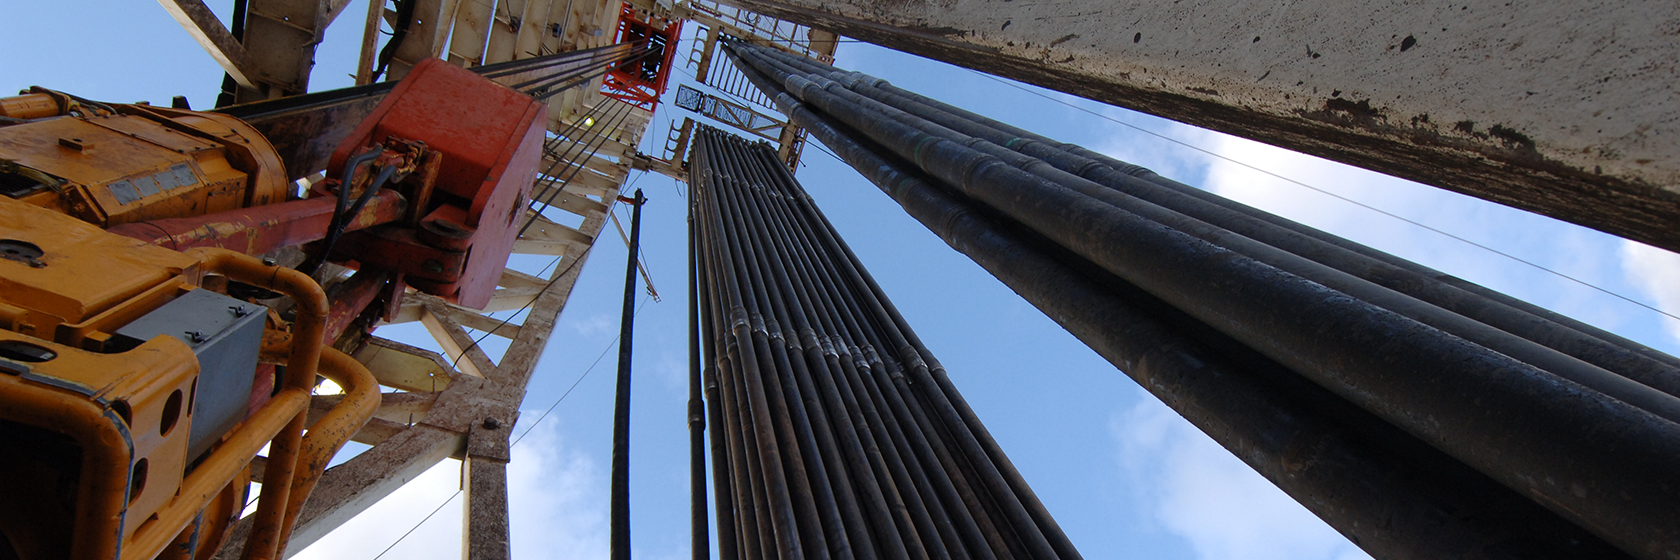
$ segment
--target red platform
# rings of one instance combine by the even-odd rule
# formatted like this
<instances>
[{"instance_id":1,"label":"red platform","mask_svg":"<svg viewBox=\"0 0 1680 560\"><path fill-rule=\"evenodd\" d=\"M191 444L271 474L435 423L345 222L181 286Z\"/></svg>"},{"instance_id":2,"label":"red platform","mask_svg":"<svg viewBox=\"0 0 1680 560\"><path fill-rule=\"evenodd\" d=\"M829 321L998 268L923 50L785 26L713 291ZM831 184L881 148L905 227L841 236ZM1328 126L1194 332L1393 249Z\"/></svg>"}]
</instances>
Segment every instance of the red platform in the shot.
<instances>
[{"instance_id":1,"label":"red platform","mask_svg":"<svg viewBox=\"0 0 1680 560\"><path fill-rule=\"evenodd\" d=\"M665 91L681 30L682 21L644 21L638 18L638 12L629 3L623 3L621 9L615 43L631 43L639 47L645 45L654 50L648 54L614 64L604 76L602 93L651 111L657 106L660 95Z\"/></svg>"}]
</instances>

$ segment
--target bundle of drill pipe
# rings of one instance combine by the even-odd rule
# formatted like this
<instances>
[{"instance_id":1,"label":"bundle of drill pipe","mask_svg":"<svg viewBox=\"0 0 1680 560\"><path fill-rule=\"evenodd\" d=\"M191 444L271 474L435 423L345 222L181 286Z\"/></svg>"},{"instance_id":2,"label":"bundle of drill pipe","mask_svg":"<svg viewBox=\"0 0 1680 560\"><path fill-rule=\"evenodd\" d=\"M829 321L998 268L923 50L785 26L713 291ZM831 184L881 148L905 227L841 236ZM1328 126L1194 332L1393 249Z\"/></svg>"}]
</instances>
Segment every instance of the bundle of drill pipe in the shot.
<instances>
[{"instance_id":1,"label":"bundle of drill pipe","mask_svg":"<svg viewBox=\"0 0 1680 560\"><path fill-rule=\"evenodd\" d=\"M1299 502L1376 558L1680 557L1680 360L1519 300L1171 180L1137 166L1043 137L855 73L768 48L730 42L726 48L746 75L791 117L953 247L967 255Z\"/></svg>"},{"instance_id":2,"label":"bundle of drill pipe","mask_svg":"<svg viewBox=\"0 0 1680 560\"><path fill-rule=\"evenodd\" d=\"M701 126L688 161L692 187L691 222L705 358L704 383L721 558L910 560L1080 558L1077 552L952 385L945 372L779 160L774 149Z\"/></svg>"}]
</instances>

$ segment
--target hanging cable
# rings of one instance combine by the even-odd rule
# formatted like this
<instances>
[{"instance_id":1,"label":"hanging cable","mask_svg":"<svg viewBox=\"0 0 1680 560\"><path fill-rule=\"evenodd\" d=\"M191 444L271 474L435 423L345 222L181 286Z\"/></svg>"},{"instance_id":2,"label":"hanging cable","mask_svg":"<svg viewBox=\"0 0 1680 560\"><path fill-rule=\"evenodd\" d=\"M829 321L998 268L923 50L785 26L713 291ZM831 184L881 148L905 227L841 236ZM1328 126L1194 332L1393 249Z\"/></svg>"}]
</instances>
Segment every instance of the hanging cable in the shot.
<instances>
[{"instance_id":1,"label":"hanging cable","mask_svg":"<svg viewBox=\"0 0 1680 560\"><path fill-rule=\"evenodd\" d=\"M414 23L413 13L419 0L392 0L396 7L394 20L393 31L385 46L381 49L377 56L378 65L371 75L370 82L377 82L386 71L394 56L396 51L404 42L410 28ZM384 1L382 0L369 0L373 1Z\"/></svg>"},{"instance_id":2,"label":"hanging cable","mask_svg":"<svg viewBox=\"0 0 1680 560\"><path fill-rule=\"evenodd\" d=\"M536 220L545 211L576 175L584 169L587 163L598 151L608 138L607 134L595 133L589 140L586 154L575 161L570 162L570 168L566 170L566 174L559 182L559 186L555 187L551 181L547 192L540 206L519 231L522 236ZM620 102L620 105L604 128L607 132L616 130L623 118L629 114L630 104Z\"/></svg>"}]
</instances>

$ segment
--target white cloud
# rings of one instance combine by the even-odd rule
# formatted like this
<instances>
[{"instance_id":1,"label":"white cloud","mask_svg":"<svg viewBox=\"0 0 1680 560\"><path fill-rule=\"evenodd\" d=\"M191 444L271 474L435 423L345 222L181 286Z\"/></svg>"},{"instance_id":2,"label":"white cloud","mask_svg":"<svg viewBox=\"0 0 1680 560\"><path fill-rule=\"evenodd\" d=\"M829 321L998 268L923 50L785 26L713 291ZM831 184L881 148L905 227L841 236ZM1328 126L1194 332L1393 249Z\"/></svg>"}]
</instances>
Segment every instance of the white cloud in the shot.
<instances>
[{"instance_id":1,"label":"white cloud","mask_svg":"<svg viewBox=\"0 0 1680 560\"><path fill-rule=\"evenodd\" d=\"M1117 415L1110 428L1119 445L1121 464L1145 491L1148 503L1140 504L1166 531L1186 539L1199 558L1211 560L1349 560L1370 558L1331 528L1155 398L1144 397L1133 409Z\"/></svg>"},{"instance_id":2,"label":"white cloud","mask_svg":"<svg viewBox=\"0 0 1680 560\"><path fill-rule=\"evenodd\" d=\"M553 418L538 425L513 448L513 457L508 469L513 556L517 558L606 558L609 552L607 477L591 456L567 446L559 434L559 423ZM524 417L535 418L533 413Z\"/></svg>"},{"instance_id":3,"label":"white cloud","mask_svg":"<svg viewBox=\"0 0 1680 560\"><path fill-rule=\"evenodd\" d=\"M1449 262L1451 251L1441 251L1443 238L1416 226L1276 177L1281 176L1405 217L1436 216L1447 210L1460 214L1475 210L1453 206L1455 195L1404 180L1232 136L1208 132L1199 144L1230 159L1209 159L1208 177L1203 187L1222 196L1293 219L1304 224L1434 266L1451 265L1486 266L1475 261ZM1230 160L1258 167L1276 175L1270 175ZM1458 223L1478 223L1467 216Z\"/></svg>"},{"instance_id":4,"label":"white cloud","mask_svg":"<svg viewBox=\"0 0 1680 560\"><path fill-rule=\"evenodd\" d=\"M391 547L383 558L459 558L461 515L460 497L450 498L459 488L460 461L446 459L294 556L293 560L369 560ZM451 501L405 539L403 535L447 500Z\"/></svg>"},{"instance_id":5,"label":"white cloud","mask_svg":"<svg viewBox=\"0 0 1680 560\"><path fill-rule=\"evenodd\" d=\"M519 558L605 558L608 554L606 478L592 458L566 445L553 418L539 425L513 448L512 462L508 466L509 501L513 554ZM455 559L461 556L462 496L450 497L459 489L460 461L447 459L293 557L297 560L370 560L396 542L384 559ZM448 499L448 503L405 538L407 532ZM516 435L524 426L515 426Z\"/></svg>"},{"instance_id":6,"label":"white cloud","mask_svg":"<svg viewBox=\"0 0 1680 560\"><path fill-rule=\"evenodd\" d=\"M1156 137L1128 126L1101 122L1106 134L1089 149L1119 160L1148 168L1161 176L1187 183L1193 182L1203 169L1215 160L1212 156ZM1191 145L1204 146L1218 134L1110 106L1099 106L1096 110L1109 119L1127 123Z\"/></svg>"},{"instance_id":7,"label":"white cloud","mask_svg":"<svg viewBox=\"0 0 1680 560\"><path fill-rule=\"evenodd\" d=\"M599 314L569 322L570 326L578 333L587 337L603 335L614 331L619 325L618 315Z\"/></svg>"},{"instance_id":8,"label":"white cloud","mask_svg":"<svg viewBox=\"0 0 1680 560\"><path fill-rule=\"evenodd\" d=\"M1656 302L1658 308L1670 314L1680 315L1680 255L1636 242L1624 240L1621 247L1621 253L1623 269L1629 280L1648 296ZM1661 317L1664 330L1675 342L1680 342L1680 321L1667 317Z\"/></svg>"}]
</instances>

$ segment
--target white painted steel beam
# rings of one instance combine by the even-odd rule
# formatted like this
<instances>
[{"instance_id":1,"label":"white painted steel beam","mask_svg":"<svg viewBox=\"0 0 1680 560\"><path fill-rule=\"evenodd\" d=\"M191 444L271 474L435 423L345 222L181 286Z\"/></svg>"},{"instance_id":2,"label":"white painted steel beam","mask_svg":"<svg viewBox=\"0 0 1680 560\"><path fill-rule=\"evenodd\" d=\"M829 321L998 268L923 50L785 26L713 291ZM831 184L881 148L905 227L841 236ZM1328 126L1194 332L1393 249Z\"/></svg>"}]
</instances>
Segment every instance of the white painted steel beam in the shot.
<instances>
[{"instance_id":1,"label":"white painted steel beam","mask_svg":"<svg viewBox=\"0 0 1680 560\"><path fill-rule=\"evenodd\" d=\"M1115 2L1097 0L896 2L865 0L729 0L730 4L900 50L1461 192L1674 250L1680 250L1680 5L1670 0L1574 0L1542 3L1475 0L1400 2L1366 0Z\"/></svg>"}]
</instances>

